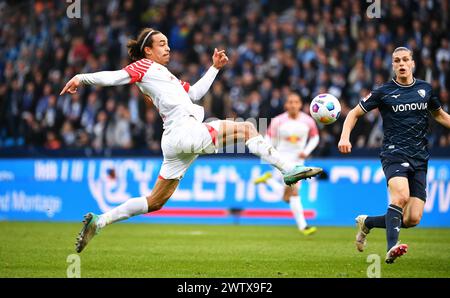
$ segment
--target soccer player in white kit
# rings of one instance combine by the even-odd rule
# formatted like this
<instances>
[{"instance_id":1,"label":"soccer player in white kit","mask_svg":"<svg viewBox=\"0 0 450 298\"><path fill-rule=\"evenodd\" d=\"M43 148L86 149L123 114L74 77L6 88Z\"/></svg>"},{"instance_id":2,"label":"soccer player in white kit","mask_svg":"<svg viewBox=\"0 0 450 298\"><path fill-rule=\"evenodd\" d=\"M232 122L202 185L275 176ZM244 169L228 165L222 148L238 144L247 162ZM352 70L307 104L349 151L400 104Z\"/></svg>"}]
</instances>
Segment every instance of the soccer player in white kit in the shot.
<instances>
[{"instance_id":1,"label":"soccer player in white kit","mask_svg":"<svg viewBox=\"0 0 450 298\"><path fill-rule=\"evenodd\" d=\"M284 106L286 111L273 119L268 129L266 137L279 152L282 155L293 164L304 164L304 161L319 144L319 134L317 126L315 122L310 116L305 113L301 112L302 104L301 97L295 93L290 93L287 98ZM316 232L317 228L308 226L304 215L303 208L299 194L299 189L301 185L301 181L291 186L284 185L281 181L282 180L277 171L274 176L271 172L267 172L262 176L254 180L255 183L266 183L274 190L283 194L283 200L288 203L296 221L299 230L305 235L310 235Z\"/></svg>"},{"instance_id":2,"label":"soccer player in white kit","mask_svg":"<svg viewBox=\"0 0 450 298\"><path fill-rule=\"evenodd\" d=\"M81 84L104 86L113 86L136 83L146 99L151 101L159 111L164 123L164 131L161 142L164 159L161 167L159 176L150 195L130 199L117 207L101 215L97 215L91 212L85 215L84 224L76 243L76 251L81 252L92 238L106 225L138 215L160 210L176 189L180 180L193 161L201 154L210 154L218 151L219 147L232 141L243 140L251 153L255 154L281 171L286 184L293 184L300 180L312 177L320 173L323 169L293 164L283 158L257 131L253 124L249 122L236 122L228 120L218 120L203 124L204 112L202 107L193 103L203 97L207 92L220 69L227 64L228 60L224 50L220 51L215 49L212 59L213 64L198 82L193 85L179 80L164 66L168 64L170 57L170 50L167 37L160 32L151 28L145 28L139 34L137 40L130 40L127 45L130 58L135 61L123 69L115 71L105 71L87 74L78 74L67 83L60 94L69 93L73 94Z\"/></svg>"}]
</instances>

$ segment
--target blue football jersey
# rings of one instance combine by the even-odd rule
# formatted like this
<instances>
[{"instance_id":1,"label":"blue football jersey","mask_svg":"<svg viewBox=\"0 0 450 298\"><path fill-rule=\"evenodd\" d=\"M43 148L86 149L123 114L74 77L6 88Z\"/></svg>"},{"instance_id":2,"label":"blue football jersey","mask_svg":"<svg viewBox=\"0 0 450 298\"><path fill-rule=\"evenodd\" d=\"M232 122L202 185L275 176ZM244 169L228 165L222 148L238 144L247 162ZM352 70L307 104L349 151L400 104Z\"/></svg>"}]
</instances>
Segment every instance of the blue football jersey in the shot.
<instances>
[{"instance_id":1,"label":"blue football jersey","mask_svg":"<svg viewBox=\"0 0 450 298\"><path fill-rule=\"evenodd\" d=\"M383 125L384 137L382 150L380 156L393 155L402 155L421 160L429 160L427 132L428 134L429 111L435 111L441 108L438 97L434 94L431 85L425 81L414 79L413 83L409 85L401 85L393 79L380 87L374 90L366 97L360 101L359 106L366 112L378 108L381 114L383 121Z\"/></svg>"}]
</instances>

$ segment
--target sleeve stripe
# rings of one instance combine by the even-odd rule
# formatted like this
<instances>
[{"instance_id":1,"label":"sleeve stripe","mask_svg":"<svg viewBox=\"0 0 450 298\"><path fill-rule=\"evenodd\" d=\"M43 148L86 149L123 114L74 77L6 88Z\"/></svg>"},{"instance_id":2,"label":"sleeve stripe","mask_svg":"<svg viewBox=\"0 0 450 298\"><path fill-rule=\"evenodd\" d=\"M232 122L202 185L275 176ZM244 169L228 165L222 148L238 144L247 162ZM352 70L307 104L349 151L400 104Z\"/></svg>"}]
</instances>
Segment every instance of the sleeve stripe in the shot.
<instances>
[{"instance_id":1,"label":"sleeve stripe","mask_svg":"<svg viewBox=\"0 0 450 298\"><path fill-rule=\"evenodd\" d=\"M308 122L310 129L309 133L309 137L313 137L319 135L319 133L317 125L316 125L314 120L311 118L310 117Z\"/></svg>"},{"instance_id":2,"label":"sleeve stripe","mask_svg":"<svg viewBox=\"0 0 450 298\"><path fill-rule=\"evenodd\" d=\"M148 66L146 69L146 67L138 66L140 65L135 65L132 67L139 71L144 72L147 70Z\"/></svg>"},{"instance_id":3,"label":"sleeve stripe","mask_svg":"<svg viewBox=\"0 0 450 298\"><path fill-rule=\"evenodd\" d=\"M273 138L276 137L278 131L279 123L279 116L273 118L268 128L266 133L269 137Z\"/></svg>"},{"instance_id":4,"label":"sleeve stripe","mask_svg":"<svg viewBox=\"0 0 450 298\"><path fill-rule=\"evenodd\" d=\"M123 69L127 71L131 78L130 84L131 83L140 82L146 73L149 67L151 66L152 62L151 60L145 61L148 59L143 59L130 64Z\"/></svg>"},{"instance_id":5,"label":"sleeve stripe","mask_svg":"<svg viewBox=\"0 0 450 298\"><path fill-rule=\"evenodd\" d=\"M179 80L180 83L186 92L189 92L190 86L191 85L187 82L186 82Z\"/></svg>"},{"instance_id":6,"label":"sleeve stripe","mask_svg":"<svg viewBox=\"0 0 450 298\"><path fill-rule=\"evenodd\" d=\"M140 81L143 75L142 74L142 70L134 69L136 68L130 65L130 68L129 68L132 73L133 71L134 76L137 76L138 81Z\"/></svg>"},{"instance_id":7,"label":"sleeve stripe","mask_svg":"<svg viewBox=\"0 0 450 298\"><path fill-rule=\"evenodd\" d=\"M147 67L148 67L152 64L150 63L144 63L146 62L137 61L136 64L136 66Z\"/></svg>"},{"instance_id":8,"label":"sleeve stripe","mask_svg":"<svg viewBox=\"0 0 450 298\"><path fill-rule=\"evenodd\" d=\"M369 113L368 112L361 103L360 101L359 105L363 110L365 113Z\"/></svg>"}]
</instances>

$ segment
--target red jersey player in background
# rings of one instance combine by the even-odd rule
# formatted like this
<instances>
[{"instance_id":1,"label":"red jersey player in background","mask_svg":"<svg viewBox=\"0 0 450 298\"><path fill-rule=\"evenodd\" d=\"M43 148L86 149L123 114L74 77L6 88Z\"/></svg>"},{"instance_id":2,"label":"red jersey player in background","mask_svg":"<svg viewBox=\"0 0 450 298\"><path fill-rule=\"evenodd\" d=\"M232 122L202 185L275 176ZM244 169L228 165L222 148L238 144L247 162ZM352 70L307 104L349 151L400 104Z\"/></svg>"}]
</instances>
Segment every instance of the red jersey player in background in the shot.
<instances>
[{"instance_id":1,"label":"red jersey player in background","mask_svg":"<svg viewBox=\"0 0 450 298\"><path fill-rule=\"evenodd\" d=\"M319 144L319 133L315 122L310 116L305 113L301 112L302 104L302 99L297 93L290 93L287 98L284 106L286 111L273 119L268 129L266 137L279 152L288 160L293 164L304 164L304 161ZM288 187L282 183L282 177L277 173L268 172L254 181L257 184L262 183L266 183L275 191L283 194L283 200L289 204L299 229L304 235L310 235L316 232L317 228L308 226L304 214L299 191L301 185L301 181Z\"/></svg>"}]
</instances>

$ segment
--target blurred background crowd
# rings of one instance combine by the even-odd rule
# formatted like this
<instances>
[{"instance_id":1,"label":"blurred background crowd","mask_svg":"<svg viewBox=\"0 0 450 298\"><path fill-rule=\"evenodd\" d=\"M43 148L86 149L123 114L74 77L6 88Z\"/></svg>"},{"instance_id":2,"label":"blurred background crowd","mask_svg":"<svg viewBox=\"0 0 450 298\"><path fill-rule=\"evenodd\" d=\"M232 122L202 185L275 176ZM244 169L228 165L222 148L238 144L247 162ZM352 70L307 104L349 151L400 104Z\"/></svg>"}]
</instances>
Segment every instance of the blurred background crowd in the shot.
<instances>
[{"instance_id":1,"label":"blurred background crowd","mask_svg":"<svg viewBox=\"0 0 450 298\"><path fill-rule=\"evenodd\" d=\"M431 83L445 110L449 111L450 69L450 31L449 0L416 0L376 1L380 6L380 18L369 18L366 13L370 2L345 0L280 1L274 0L233 1L219 0L198 1L176 0L115 0L81 1L80 18L68 18L67 11L70 1L0 1L0 147L9 149L41 147L51 150L70 148L88 148L100 152L106 148L160 150L162 123L157 111L145 103L136 86L104 87L82 87L77 95L58 95L65 83L75 74L124 68L129 62L125 43L145 27L154 27L168 36L171 49L170 71L183 80L194 84L211 64L211 56L215 47L226 50L230 60L202 101L207 118L272 118L283 111L284 100L290 91L296 91L302 96L306 113L313 96L327 91L339 98L342 105L342 116L336 124L321 128L321 142L314 155L329 156L338 142L343 120L350 109L371 90L391 78L391 53L396 46L406 46L413 50L416 63L415 76ZM382 140L382 124L378 111L373 111L359 122L352 136L355 148L378 148ZM450 148L450 132L431 122L430 147Z\"/></svg>"}]
</instances>

